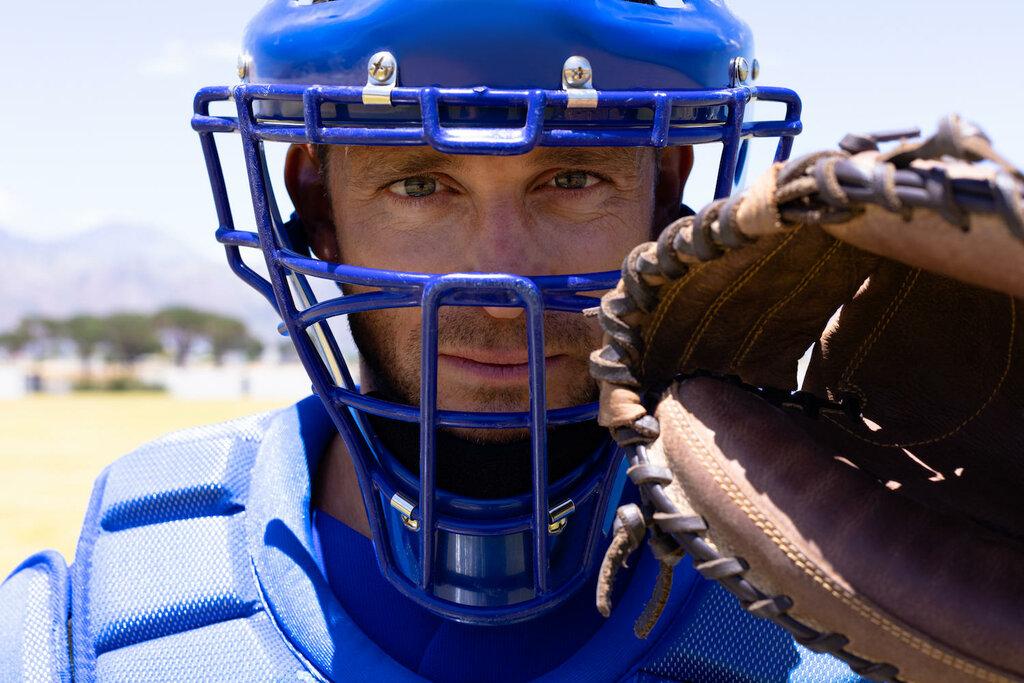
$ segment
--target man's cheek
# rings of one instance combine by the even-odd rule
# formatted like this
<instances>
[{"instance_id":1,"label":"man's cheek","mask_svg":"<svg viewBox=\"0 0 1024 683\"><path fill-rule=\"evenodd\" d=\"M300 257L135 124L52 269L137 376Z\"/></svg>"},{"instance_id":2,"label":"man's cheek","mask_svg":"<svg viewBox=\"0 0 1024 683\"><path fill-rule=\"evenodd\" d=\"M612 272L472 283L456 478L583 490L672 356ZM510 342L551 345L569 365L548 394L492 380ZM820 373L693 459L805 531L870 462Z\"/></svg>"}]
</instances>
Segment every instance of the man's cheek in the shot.
<instances>
[{"instance_id":1,"label":"man's cheek","mask_svg":"<svg viewBox=\"0 0 1024 683\"><path fill-rule=\"evenodd\" d=\"M638 214L627 216L608 217L603 221L584 232L579 231L566 233L571 239L563 243L564 263L572 265L571 272L593 272L619 269L624 258L636 245L651 239L650 219Z\"/></svg>"},{"instance_id":2,"label":"man's cheek","mask_svg":"<svg viewBox=\"0 0 1024 683\"><path fill-rule=\"evenodd\" d=\"M390 310L381 313L384 318L382 329L385 336L382 342L394 349L393 353L398 360L399 369L407 374L411 380L417 380L419 375L420 361L421 329L421 308L416 308L408 309Z\"/></svg>"},{"instance_id":3,"label":"man's cheek","mask_svg":"<svg viewBox=\"0 0 1024 683\"><path fill-rule=\"evenodd\" d=\"M389 365L400 363L405 366L404 357L418 353L418 349L409 349L410 343L415 341L415 336L405 329L407 324L402 320L404 311L385 309L355 315L352 323L353 331L359 330L362 344L371 346L373 354ZM371 349L359 349L365 353Z\"/></svg>"},{"instance_id":4,"label":"man's cheek","mask_svg":"<svg viewBox=\"0 0 1024 683\"><path fill-rule=\"evenodd\" d=\"M459 226L453 225L451 216L435 215L431 212L423 212L413 217L390 211L381 211L366 216L360 223L361 229L354 231L350 239L341 239L342 253L346 254L346 263L377 269L410 272L446 272L459 255L458 245L464 243L467 233Z\"/></svg>"}]
</instances>

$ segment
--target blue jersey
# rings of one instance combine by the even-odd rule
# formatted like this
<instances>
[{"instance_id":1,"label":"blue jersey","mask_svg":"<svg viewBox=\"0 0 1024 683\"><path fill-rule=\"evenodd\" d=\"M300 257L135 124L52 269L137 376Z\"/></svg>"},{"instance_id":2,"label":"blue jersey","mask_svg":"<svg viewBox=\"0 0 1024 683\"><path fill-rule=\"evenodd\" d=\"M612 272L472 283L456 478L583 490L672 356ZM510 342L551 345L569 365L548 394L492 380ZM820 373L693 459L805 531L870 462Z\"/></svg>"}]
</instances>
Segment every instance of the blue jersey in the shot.
<instances>
[{"instance_id":1,"label":"blue jersey","mask_svg":"<svg viewBox=\"0 0 1024 683\"><path fill-rule=\"evenodd\" d=\"M806 651L775 625L747 615L724 590L700 578L686 562L679 563L667 611L648 640L635 639L631 628L649 593L658 564L645 552L617 596L617 608L607 621L596 617L589 589L545 616L518 625L499 627L464 626L433 617L397 593L376 571L370 542L327 516L310 510L310 481L334 429L315 396L284 410L175 434L145 446L108 467L97 481L71 570L57 553L42 553L24 562L0 588L0 680L115 681L303 681L524 680L652 683L666 681L857 681L857 677L840 661Z\"/></svg>"}]
</instances>

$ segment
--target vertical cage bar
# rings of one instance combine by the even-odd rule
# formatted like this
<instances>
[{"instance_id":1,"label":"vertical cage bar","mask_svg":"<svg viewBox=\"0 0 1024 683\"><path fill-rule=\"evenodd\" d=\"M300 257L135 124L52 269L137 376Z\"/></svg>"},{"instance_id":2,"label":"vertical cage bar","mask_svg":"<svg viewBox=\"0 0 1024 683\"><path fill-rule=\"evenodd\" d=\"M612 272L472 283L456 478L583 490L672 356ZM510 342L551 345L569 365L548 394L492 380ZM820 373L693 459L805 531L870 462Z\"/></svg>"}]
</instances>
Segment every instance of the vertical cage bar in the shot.
<instances>
[{"instance_id":1,"label":"vertical cage bar","mask_svg":"<svg viewBox=\"0 0 1024 683\"><path fill-rule=\"evenodd\" d=\"M199 134L202 149L207 168L214 199L219 228L234 230L234 223L222 167L214 138L214 133L204 132Z\"/></svg>"},{"instance_id":2,"label":"vertical cage bar","mask_svg":"<svg viewBox=\"0 0 1024 683\"><path fill-rule=\"evenodd\" d=\"M653 94L654 104L652 128L650 142L653 147L665 147L668 143L668 135L670 124L673 104L671 98L665 93L659 92Z\"/></svg>"},{"instance_id":3,"label":"vertical cage bar","mask_svg":"<svg viewBox=\"0 0 1024 683\"><path fill-rule=\"evenodd\" d=\"M435 495L435 457L437 398L438 312L443 291L434 281L424 287L422 299L421 338L421 369L419 478L419 533L421 572L419 587L429 593L432 580L435 537L436 532L434 511Z\"/></svg>"},{"instance_id":4,"label":"vertical cage bar","mask_svg":"<svg viewBox=\"0 0 1024 683\"><path fill-rule=\"evenodd\" d=\"M739 89L733 92L733 101L728 105L728 111L723 138L723 147L715 193L715 199L727 197L732 194L741 143L742 127L748 94L746 90Z\"/></svg>"},{"instance_id":5,"label":"vertical cage bar","mask_svg":"<svg viewBox=\"0 0 1024 683\"><path fill-rule=\"evenodd\" d=\"M321 87L314 86L307 89L303 94L304 119L306 135L310 143L321 144L323 140L322 130L323 126L321 112L321 107L323 100L323 92Z\"/></svg>"},{"instance_id":6,"label":"vertical cage bar","mask_svg":"<svg viewBox=\"0 0 1024 683\"><path fill-rule=\"evenodd\" d=\"M198 132L213 196L218 222L217 232L235 230L234 222L222 166L213 131L204 127ZM271 283L247 266L242 258L238 245L224 245L229 266L236 275L258 292L276 309L277 307ZM197 95L194 116L209 119L209 109L210 101ZM231 91L225 90L218 99L225 101L231 97ZM224 132L237 130L233 124L230 128L218 129Z\"/></svg>"},{"instance_id":7,"label":"vertical cage bar","mask_svg":"<svg viewBox=\"0 0 1024 683\"><path fill-rule=\"evenodd\" d=\"M256 225L269 275L275 306L295 343L296 350L313 383L315 391L322 396L328 396L330 385L323 381L325 369L330 374L330 369L325 366L325 360L317 351L314 342L296 322L298 313L294 305L287 278L288 274L278 261L280 257L275 222L276 207L271 206L272 196L269 187L268 173L262 141L258 140L253 131L255 123L252 111L252 98L242 86L235 90L239 128L252 198Z\"/></svg>"},{"instance_id":8,"label":"vertical cage bar","mask_svg":"<svg viewBox=\"0 0 1024 683\"><path fill-rule=\"evenodd\" d=\"M210 178L219 225L217 230L234 230L234 223L226 186L213 133L200 133L200 139ZM244 261L238 246L225 244L224 248L229 266L243 281L255 289L277 310L277 305L271 283L248 266Z\"/></svg>"},{"instance_id":9,"label":"vertical cage bar","mask_svg":"<svg viewBox=\"0 0 1024 683\"><path fill-rule=\"evenodd\" d=\"M255 221L275 296L275 307L282 319L288 325L290 334L296 334L298 329L292 322L296 313L284 271L275 261L276 248L274 219L267 186L266 169L262 147L263 143L256 138L252 129L254 123L251 114L252 101L240 88L236 96L239 115L238 119L254 211Z\"/></svg>"},{"instance_id":10,"label":"vertical cage bar","mask_svg":"<svg viewBox=\"0 0 1024 683\"><path fill-rule=\"evenodd\" d=\"M548 472L547 445L547 416L545 379L544 314L543 295L534 283L525 280L520 288L520 296L526 310L527 320L527 338L529 367L530 409L531 416L530 427L533 508L534 582L538 597L548 592L548 546L549 506L547 487Z\"/></svg>"},{"instance_id":11,"label":"vertical cage bar","mask_svg":"<svg viewBox=\"0 0 1024 683\"><path fill-rule=\"evenodd\" d=\"M791 154L794 143L794 136L790 135L781 136L778 144L774 161L777 163L788 160ZM786 117L786 125L800 123L802 112L802 104L799 98L794 96L794 99L787 100Z\"/></svg>"},{"instance_id":12,"label":"vertical cage bar","mask_svg":"<svg viewBox=\"0 0 1024 683\"><path fill-rule=\"evenodd\" d=\"M546 93L542 90L533 90L528 95L526 101L526 118L522 133L522 140L525 151L533 149L539 142L543 132L547 99Z\"/></svg>"},{"instance_id":13,"label":"vertical cage bar","mask_svg":"<svg viewBox=\"0 0 1024 683\"><path fill-rule=\"evenodd\" d=\"M268 261L268 267L279 266L279 248L292 248L288 238L269 176L265 151L261 140L252 146L252 154L247 153L247 164L251 174L255 171L260 180L261 198L270 226L269 234L274 238L267 244L273 245L273 265ZM325 322L312 325L304 331L316 350L320 360L335 385L341 384L347 388L354 388L354 382L343 359L335 339ZM279 310L283 318L285 311L294 317L298 312L294 302L296 296L304 310L317 303L315 295L304 274L283 270L284 289L289 294L280 304L286 308ZM247 89L239 87L238 92L240 130L252 137L253 130L257 124L254 111L254 99Z\"/></svg>"}]
</instances>

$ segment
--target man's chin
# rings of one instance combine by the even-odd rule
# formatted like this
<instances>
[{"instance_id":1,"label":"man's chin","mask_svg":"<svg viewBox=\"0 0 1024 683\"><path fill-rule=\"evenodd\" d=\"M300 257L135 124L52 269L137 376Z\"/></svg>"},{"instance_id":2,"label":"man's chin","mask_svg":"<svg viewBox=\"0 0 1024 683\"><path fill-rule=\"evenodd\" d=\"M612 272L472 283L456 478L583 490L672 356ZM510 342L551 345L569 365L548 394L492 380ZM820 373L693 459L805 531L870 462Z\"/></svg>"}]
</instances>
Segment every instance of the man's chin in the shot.
<instances>
[{"instance_id":1,"label":"man's chin","mask_svg":"<svg viewBox=\"0 0 1024 683\"><path fill-rule=\"evenodd\" d=\"M511 413L528 412L530 408L529 390L500 390L488 389L471 391L463 390L456 392L442 391L439 386L438 407L443 410L484 413ZM574 393L575 398L558 395L553 396L549 394L547 398L547 410L553 410L592 402L594 392L583 388Z\"/></svg>"},{"instance_id":2,"label":"man's chin","mask_svg":"<svg viewBox=\"0 0 1024 683\"><path fill-rule=\"evenodd\" d=\"M478 445L490 445L509 444L517 442L524 442L529 439L529 430L525 429L477 429L455 428L444 428L444 432L456 438Z\"/></svg>"},{"instance_id":3,"label":"man's chin","mask_svg":"<svg viewBox=\"0 0 1024 683\"><path fill-rule=\"evenodd\" d=\"M512 392L479 391L472 394L461 392L454 397L446 393L440 393L438 399L439 409L464 412L485 413L525 413L530 410L529 391L525 390ZM527 440L529 436L529 429L480 429L450 428L445 431L459 438L481 444L503 444ZM573 392L573 396L548 396L547 411L590 403L596 400L595 390L590 386L584 386Z\"/></svg>"}]
</instances>

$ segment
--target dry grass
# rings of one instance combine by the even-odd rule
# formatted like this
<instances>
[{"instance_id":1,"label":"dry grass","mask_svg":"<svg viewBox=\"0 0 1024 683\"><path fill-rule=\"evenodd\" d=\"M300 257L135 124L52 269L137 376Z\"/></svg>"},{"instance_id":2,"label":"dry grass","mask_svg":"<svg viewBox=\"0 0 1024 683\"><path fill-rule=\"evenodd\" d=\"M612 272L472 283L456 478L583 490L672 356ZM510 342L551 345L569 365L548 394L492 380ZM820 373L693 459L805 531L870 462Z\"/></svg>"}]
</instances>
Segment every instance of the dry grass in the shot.
<instances>
[{"instance_id":1,"label":"dry grass","mask_svg":"<svg viewBox=\"0 0 1024 683\"><path fill-rule=\"evenodd\" d=\"M53 548L61 552L70 563L94 480L104 466L137 446L165 433L186 427L212 423L281 406L286 403L246 401L185 401L152 394L97 394L64 396L37 396L15 401L0 401L0 580L24 558L40 549Z\"/></svg>"}]
</instances>

